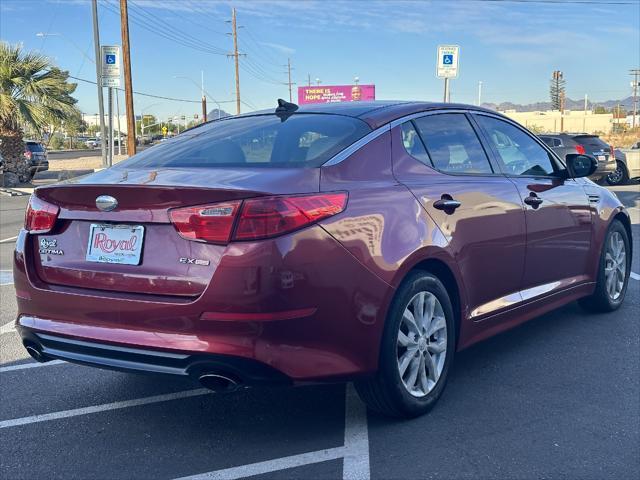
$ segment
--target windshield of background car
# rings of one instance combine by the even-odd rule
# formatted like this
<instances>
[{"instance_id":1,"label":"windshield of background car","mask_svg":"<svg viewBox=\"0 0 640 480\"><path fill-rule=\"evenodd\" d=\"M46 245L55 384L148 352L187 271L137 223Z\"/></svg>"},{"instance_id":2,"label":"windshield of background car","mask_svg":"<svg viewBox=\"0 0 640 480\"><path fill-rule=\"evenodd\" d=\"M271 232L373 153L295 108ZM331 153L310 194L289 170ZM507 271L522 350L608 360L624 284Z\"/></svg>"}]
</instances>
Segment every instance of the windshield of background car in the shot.
<instances>
[{"instance_id":1,"label":"windshield of background car","mask_svg":"<svg viewBox=\"0 0 640 480\"><path fill-rule=\"evenodd\" d=\"M185 132L177 137L146 150L119 165L126 168L207 168L224 167L307 168L320 166L333 156L371 131L366 123L356 118L329 114L295 114L282 118L274 114L235 118L211 123Z\"/></svg>"}]
</instances>

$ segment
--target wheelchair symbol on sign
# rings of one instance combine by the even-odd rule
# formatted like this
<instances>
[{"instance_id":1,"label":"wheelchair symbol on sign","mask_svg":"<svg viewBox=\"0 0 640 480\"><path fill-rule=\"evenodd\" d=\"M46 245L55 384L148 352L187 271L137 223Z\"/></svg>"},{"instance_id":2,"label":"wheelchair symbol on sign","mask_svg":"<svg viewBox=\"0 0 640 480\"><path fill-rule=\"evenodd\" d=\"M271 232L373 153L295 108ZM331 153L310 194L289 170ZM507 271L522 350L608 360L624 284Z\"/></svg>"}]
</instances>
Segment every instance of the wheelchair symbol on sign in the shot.
<instances>
[{"instance_id":1,"label":"wheelchair symbol on sign","mask_svg":"<svg viewBox=\"0 0 640 480\"><path fill-rule=\"evenodd\" d=\"M443 64L446 65L452 65L453 63L453 55L451 54L447 54L443 55Z\"/></svg>"},{"instance_id":2,"label":"wheelchair symbol on sign","mask_svg":"<svg viewBox=\"0 0 640 480\"><path fill-rule=\"evenodd\" d=\"M106 57L106 64L108 64L112 65L116 63L116 55L111 54L107 54Z\"/></svg>"}]
</instances>

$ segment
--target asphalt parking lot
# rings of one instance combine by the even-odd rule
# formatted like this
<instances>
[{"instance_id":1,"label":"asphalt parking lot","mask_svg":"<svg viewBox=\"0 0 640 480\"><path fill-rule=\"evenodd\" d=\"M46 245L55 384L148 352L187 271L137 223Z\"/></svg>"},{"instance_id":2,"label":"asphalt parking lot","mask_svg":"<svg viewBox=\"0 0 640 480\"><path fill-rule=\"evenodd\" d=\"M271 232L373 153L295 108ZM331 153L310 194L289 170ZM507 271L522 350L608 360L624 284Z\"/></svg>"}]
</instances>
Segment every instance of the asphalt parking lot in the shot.
<instances>
[{"instance_id":1,"label":"asphalt parking lot","mask_svg":"<svg viewBox=\"0 0 640 480\"><path fill-rule=\"evenodd\" d=\"M27 357L12 326L16 308L10 271L13 240L21 225L28 196L0 198L0 478L114 478L307 478L411 479L416 478L538 478L623 479L640 477L640 230L640 185L613 188L632 213L635 257L626 302L618 312L602 315L586 314L574 303L459 353L448 386L437 407L429 415L410 421L389 420L367 412L349 386L335 385L247 390L223 396L211 393L190 382L99 370L60 362L36 364Z\"/></svg>"}]
</instances>

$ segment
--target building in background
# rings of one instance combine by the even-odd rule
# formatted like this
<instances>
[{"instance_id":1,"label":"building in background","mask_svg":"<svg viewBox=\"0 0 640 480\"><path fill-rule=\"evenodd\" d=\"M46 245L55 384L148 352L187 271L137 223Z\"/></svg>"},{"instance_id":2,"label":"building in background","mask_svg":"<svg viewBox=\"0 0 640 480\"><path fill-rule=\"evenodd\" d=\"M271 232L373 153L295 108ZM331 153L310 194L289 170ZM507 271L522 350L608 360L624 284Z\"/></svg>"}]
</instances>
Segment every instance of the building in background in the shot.
<instances>
[{"instance_id":1,"label":"building in background","mask_svg":"<svg viewBox=\"0 0 640 480\"><path fill-rule=\"evenodd\" d=\"M298 104L302 105L306 104L344 102L365 101L375 100L375 85L362 85L357 83L352 85L328 85L308 86L298 87Z\"/></svg>"},{"instance_id":2,"label":"building in background","mask_svg":"<svg viewBox=\"0 0 640 480\"><path fill-rule=\"evenodd\" d=\"M535 132L559 133L561 129L566 132L603 133L610 133L614 127L614 117L612 113L596 114L589 110L585 111L575 111L565 110L563 114L558 110L543 111L519 112L513 110L508 110L500 112L516 121L527 128Z\"/></svg>"}]
</instances>

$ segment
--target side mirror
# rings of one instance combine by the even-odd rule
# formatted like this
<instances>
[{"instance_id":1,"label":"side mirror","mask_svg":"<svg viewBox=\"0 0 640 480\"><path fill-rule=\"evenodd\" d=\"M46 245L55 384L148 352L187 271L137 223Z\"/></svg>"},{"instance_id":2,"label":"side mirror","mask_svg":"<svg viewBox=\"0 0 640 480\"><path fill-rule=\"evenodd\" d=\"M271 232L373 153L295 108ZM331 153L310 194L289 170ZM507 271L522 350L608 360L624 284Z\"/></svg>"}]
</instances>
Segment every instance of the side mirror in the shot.
<instances>
[{"instance_id":1,"label":"side mirror","mask_svg":"<svg viewBox=\"0 0 640 480\"><path fill-rule=\"evenodd\" d=\"M574 178L587 177L593 174L596 170L598 166L597 160L593 157L579 154L566 154L566 163L568 172L570 177Z\"/></svg>"}]
</instances>

